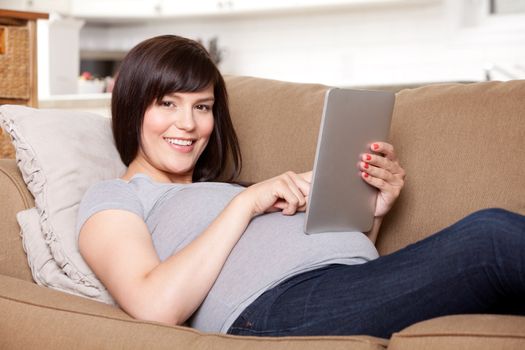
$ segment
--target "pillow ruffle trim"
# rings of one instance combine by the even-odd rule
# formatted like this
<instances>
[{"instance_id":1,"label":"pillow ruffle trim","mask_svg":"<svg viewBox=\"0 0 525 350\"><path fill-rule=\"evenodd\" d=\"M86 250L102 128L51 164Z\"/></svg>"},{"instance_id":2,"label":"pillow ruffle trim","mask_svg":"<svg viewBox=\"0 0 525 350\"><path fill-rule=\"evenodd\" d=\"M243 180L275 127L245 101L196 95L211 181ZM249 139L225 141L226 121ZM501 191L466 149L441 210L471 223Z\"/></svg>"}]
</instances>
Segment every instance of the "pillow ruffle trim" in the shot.
<instances>
[{"instance_id":1,"label":"pillow ruffle trim","mask_svg":"<svg viewBox=\"0 0 525 350\"><path fill-rule=\"evenodd\" d=\"M76 291L70 291L73 293L78 294L110 304L116 304L100 281L93 279L79 271L69 259L63 250L59 237L55 234L46 209L46 179L35 153L18 131L14 120L10 119L4 112L0 112L0 122L7 133L11 136L16 152L16 161L28 189L32 194L35 199L35 205L40 216L40 221L43 237L50 250L52 256L59 268L75 283ZM53 288L64 291L63 286L55 285L49 281L41 281ZM30 268L35 268L31 263Z\"/></svg>"}]
</instances>

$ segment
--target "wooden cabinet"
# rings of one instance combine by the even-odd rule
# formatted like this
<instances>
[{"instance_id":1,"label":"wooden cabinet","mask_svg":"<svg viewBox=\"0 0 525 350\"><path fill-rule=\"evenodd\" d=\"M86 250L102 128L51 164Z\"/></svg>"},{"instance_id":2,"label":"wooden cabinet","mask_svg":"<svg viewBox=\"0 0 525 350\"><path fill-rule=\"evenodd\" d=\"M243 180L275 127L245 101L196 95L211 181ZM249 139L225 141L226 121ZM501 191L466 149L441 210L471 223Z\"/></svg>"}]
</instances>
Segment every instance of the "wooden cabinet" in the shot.
<instances>
[{"instance_id":1,"label":"wooden cabinet","mask_svg":"<svg viewBox=\"0 0 525 350\"><path fill-rule=\"evenodd\" d=\"M3 9L7 9L19 11L30 12L41 12L45 13L49 12L68 13L70 9L70 0L0 0L0 5Z\"/></svg>"},{"instance_id":2,"label":"wooden cabinet","mask_svg":"<svg viewBox=\"0 0 525 350\"><path fill-rule=\"evenodd\" d=\"M178 1L162 0L159 2L159 6L160 14L164 17L183 17L218 15L224 9L218 5L222 1L212 0L186 1Z\"/></svg>"},{"instance_id":3,"label":"wooden cabinet","mask_svg":"<svg viewBox=\"0 0 525 350\"><path fill-rule=\"evenodd\" d=\"M210 16L237 16L259 14L289 13L334 8L364 8L372 6L399 6L414 5L438 2L444 0L267 0L263 1L249 0L200 0L196 1L180 0L4 0L1 5L6 8L29 11L57 12L63 15L93 21L106 23L146 21L159 18L170 19Z\"/></svg>"},{"instance_id":4,"label":"wooden cabinet","mask_svg":"<svg viewBox=\"0 0 525 350\"><path fill-rule=\"evenodd\" d=\"M38 103L37 87L37 83L36 20L48 18L48 14L5 10L0 10L0 104L18 104L36 107ZM12 156L12 151L5 135L2 134L0 129L0 159L8 156Z\"/></svg>"},{"instance_id":5,"label":"wooden cabinet","mask_svg":"<svg viewBox=\"0 0 525 350\"><path fill-rule=\"evenodd\" d=\"M159 0L78 0L70 0L70 9L68 14L76 18L101 20L139 20L158 17L160 14Z\"/></svg>"},{"instance_id":6,"label":"wooden cabinet","mask_svg":"<svg viewBox=\"0 0 525 350\"><path fill-rule=\"evenodd\" d=\"M398 6L423 4L436 2L440 0L267 0L263 1L247 0L203 0L195 1L173 0L158 0L158 15L164 17L174 17L204 16L208 15L215 16L228 15L263 14L284 12L289 13L313 10L336 8L363 8L377 6Z\"/></svg>"},{"instance_id":7,"label":"wooden cabinet","mask_svg":"<svg viewBox=\"0 0 525 350\"><path fill-rule=\"evenodd\" d=\"M32 106L37 106L37 51L36 20L49 18L47 14L4 10L0 10L0 77L0 104L12 103L13 104L22 104Z\"/></svg>"}]
</instances>

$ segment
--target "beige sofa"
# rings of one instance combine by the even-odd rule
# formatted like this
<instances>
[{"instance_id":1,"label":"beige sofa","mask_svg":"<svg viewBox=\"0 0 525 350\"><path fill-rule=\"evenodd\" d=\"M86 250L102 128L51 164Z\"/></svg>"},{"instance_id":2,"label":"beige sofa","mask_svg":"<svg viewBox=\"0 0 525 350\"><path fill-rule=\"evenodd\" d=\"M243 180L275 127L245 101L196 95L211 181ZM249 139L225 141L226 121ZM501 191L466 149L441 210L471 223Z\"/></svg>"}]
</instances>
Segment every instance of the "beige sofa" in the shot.
<instances>
[{"instance_id":1,"label":"beige sofa","mask_svg":"<svg viewBox=\"0 0 525 350\"><path fill-rule=\"evenodd\" d=\"M407 173L406 186L397 204L385 220L377 242L380 253L387 254L425 237L475 210L488 207L501 207L525 214L525 81L437 85L397 92L391 135L391 140ZM175 349L454 349L525 349L525 317L478 315L460 315L437 318L413 325L395 334L388 340L365 336L265 338L241 337L201 333L192 329L134 320L118 308L36 285L33 281L22 246L16 216L17 211L32 207L34 202L21 177L14 160L3 158L0 162L0 272L0 348L4 349ZM287 170L304 171L312 167L323 100L326 87L320 85L296 84L244 77L227 77L232 114L239 137L245 166L240 180L258 181Z\"/></svg>"}]
</instances>

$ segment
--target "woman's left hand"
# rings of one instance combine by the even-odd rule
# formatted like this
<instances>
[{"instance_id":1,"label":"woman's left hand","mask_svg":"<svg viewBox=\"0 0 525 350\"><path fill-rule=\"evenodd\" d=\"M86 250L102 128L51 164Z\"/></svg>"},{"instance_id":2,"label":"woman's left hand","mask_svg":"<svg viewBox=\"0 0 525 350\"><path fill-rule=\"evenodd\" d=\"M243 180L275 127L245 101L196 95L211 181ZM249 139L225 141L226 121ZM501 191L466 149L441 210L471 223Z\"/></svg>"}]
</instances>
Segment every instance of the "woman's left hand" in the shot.
<instances>
[{"instance_id":1,"label":"woman's left hand","mask_svg":"<svg viewBox=\"0 0 525 350\"><path fill-rule=\"evenodd\" d=\"M373 142L370 147L373 153L366 153L361 156L361 160L359 166L363 180L380 191L377 198L375 213L376 218L385 216L392 207L399 195L404 185L405 171L400 165L395 154L394 148L391 144L383 142Z\"/></svg>"}]
</instances>

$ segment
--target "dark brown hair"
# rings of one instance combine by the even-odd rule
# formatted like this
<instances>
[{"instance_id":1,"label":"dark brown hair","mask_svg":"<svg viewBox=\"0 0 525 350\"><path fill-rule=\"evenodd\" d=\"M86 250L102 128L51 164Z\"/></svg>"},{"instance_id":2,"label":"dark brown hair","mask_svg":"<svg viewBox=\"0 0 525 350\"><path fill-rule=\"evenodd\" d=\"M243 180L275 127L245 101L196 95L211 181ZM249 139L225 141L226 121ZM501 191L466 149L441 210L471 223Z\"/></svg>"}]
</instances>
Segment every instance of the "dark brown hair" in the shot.
<instances>
[{"instance_id":1,"label":"dark brown hair","mask_svg":"<svg viewBox=\"0 0 525 350\"><path fill-rule=\"evenodd\" d=\"M242 159L238 140L230 116L227 92L223 78L204 47L195 41L173 35L164 35L145 40L132 48L121 63L112 94L111 108L113 136L122 161L127 167L137 155L141 141L143 119L147 108L154 102L159 102L167 94L177 92L198 92L213 84L215 100L213 107L214 127L207 146L196 163L192 182L217 181L221 178L228 182L232 181L240 174Z\"/></svg>"}]
</instances>

